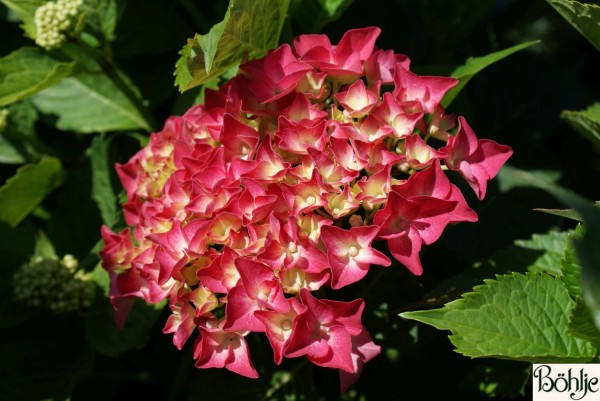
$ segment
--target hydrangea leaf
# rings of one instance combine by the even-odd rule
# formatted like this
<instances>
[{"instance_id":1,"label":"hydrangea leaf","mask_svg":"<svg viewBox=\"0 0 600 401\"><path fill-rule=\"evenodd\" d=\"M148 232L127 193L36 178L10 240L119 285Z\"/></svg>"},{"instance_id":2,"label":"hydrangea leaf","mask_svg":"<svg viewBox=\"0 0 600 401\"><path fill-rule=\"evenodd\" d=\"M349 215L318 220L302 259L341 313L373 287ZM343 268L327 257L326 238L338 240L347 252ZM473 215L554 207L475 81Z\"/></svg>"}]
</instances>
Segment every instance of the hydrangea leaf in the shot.
<instances>
[{"instance_id":1,"label":"hydrangea leaf","mask_svg":"<svg viewBox=\"0 0 600 401\"><path fill-rule=\"evenodd\" d=\"M289 0L230 0L229 6L223 20L212 27L210 31L204 35L196 34L193 39L188 39L188 42L179 53L181 57L176 63L175 76L175 84L183 91L199 85L221 74L241 61L246 55L250 58L261 57L278 44L278 40L289 5Z\"/></svg>"},{"instance_id":2,"label":"hydrangea leaf","mask_svg":"<svg viewBox=\"0 0 600 401\"><path fill-rule=\"evenodd\" d=\"M583 3L571 0L547 0L550 5L591 43L600 51L600 6L596 4Z\"/></svg>"},{"instance_id":3,"label":"hydrangea leaf","mask_svg":"<svg viewBox=\"0 0 600 401\"><path fill-rule=\"evenodd\" d=\"M569 332L573 335L589 342L600 348L600 331L594 322L594 316L582 297L581 266L573 245L574 239L580 239L583 234L583 228L580 224L575 231L569 236L569 240L563 256L561 269L563 274L562 279L570 293L577 303L569 321Z\"/></svg>"},{"instance_id":4,"label":"hydrangea leaf","mask_svg":"<svg viewBox=\"0 0 600 401\"><path fill-rule=\"evenodd\" d=\"M86 5L88 6L86 16L86 22L99 32L101 33L105 40L110 41L114 40L114 33L117 21L117 4L116 0L87 0Z\"/></svg>"},{"instance_id":5,"label":"hydrangea leaf","mask_svg":"<svg viewBox=\"0 0 600 401\"><path fill-rule=\"evenodd\" d=\"M586 341L589 341L597 347L600 347L600 331L594 322L594 317L589 308L583 299L579 299L577 302L572 314L569 324L569 332L573 335Z\"/></svg>"},{"instance_id":6,"label":"hydrangea leaf","mask_svg":"<svg viewBox=\"0 0 600 401\"><path fill-rule=\"evenodd\" d=\"M37 230L36 234L34 250L32 256L32 260L37 257L50 258L59 258L52 243L44 231L40 230Z\"/></svg>"},{"instance_id":7,"label":"hydrangea leaf","mask_svg":"<svg viewBox=\"0 0 600 401\"><path fill-rule=\"evenodd\" d=\"M579 213L574 209L555 209L539 208L535 208L534 210L566 218L577 221L583 221L583 219Z\"/></svg>"},{"instance_id":8,"label":"hydrangea leaf","mask_svg":"<svg viewBox=\"0 0 600 401\"><path fill-rule=\"evenodd\" d=\"M581 268L574 247L574 240L577 238L581 238L582 234L582 229L580 224L575 231L571 231L568 235L563 254L560 261L562 280L574 300L582 296L581 283Z\"/></svg>"},{"instance_id":9,"label":"hydrangea leaf","mask_svg":"<svg viewBox=\"0 0 600 401\"><path fill-rule=\"evenodd\" d=\"M458 67L451 73L451 76L458 79L459 83L453 88L449 90L442 100L442 105L446 108L451 103L470 80L471 78L485 68L517 52L527 48L539 42L538 40L535 40L516 45L509 48L480 57L472 57L468 58L465 64Z\"/></svg>"},{"instance_id":10,"label":"hydrangea leaf","mask_svg":"<svg viewBox=\"0 0 600 401\"><path fill-rule=\"evenodd\" d=\"M34 21L34 15L37 8L47 2L44 0L0 0L0 2L13 11L23 22L22 28L23 28L27 36L31 38L35 38L36 31Z\"/></svg>"},{"instance_id":11,"label":"hydrangea leaf","mask_svg":"<svg viewBox=\"0 0 600 401\"><path fill-rule=\"evenodd\" d=\"M588 140L598 149L600 149L600 101L583 110L579 111L575 111L563 110L560 117L565 121L575 130Z\"/></svg>"},{"instance_id":12,"label":"hydrangea leaf","mask_svg":"<svg viewBox=\"0 0 600 401\"><path fill-rule=\"evenodd\" d=\"M65 79L58 84L35 95L32 99L34 104L44 113L57 115L58 119L56 123L57 129L82 133L92 133L143 128L148 131L152 131L146 121L129 99L118 88L109 78L101 74L94 75L90 74Z\"/></svg>"},{"instance_id":13,"label":"hydrangea leaf","mask_svg":"<svg viewBox=\"0 0 600 401\"><path fill-rule=\"evenodd\" d=\"M485 284L474 288L474 292L464 294L463 298L449 303L439 309L402 313L402 317L419 321L442 330L449 330L453 333L448 337L456 347L456 351L470 357L491 357L538 362L551 362L588 361L595 357L597 350L592 344L569 335L568 330L569 316L575 304L560 278L544 274L515 274L498 276L496 280L486 280Z\"/></svg>"},{"instance_id":14,"label":"hydrangea leaf","mask_svg":"<svg viewBox=\"0 0 600 401\"><path fill-rule=\"evenodd\" d=\"M15 175L7 180L5 184L0 188L0 220L14 227L26 217L46 196L60 185L63 179L61 163L59 159L51 157L45 157L38 164L32 163L27 164L18 169Z\"/></svg>"},{"instance_id":15,"label":"hydrangea leaf","mask_svg":"<svg viewBox=\"0 0 600 401\"><path fill-rule=\"evenodd\" d=\"M11 140L0 134L0 164L21 164L27 161L26 157L24 156L27 152L22 149L23 148L22 144Z\"/></svg>"},{"instance_id":16,"label":"hydrangea leaf","mask_svg":"<svg viewBox=\"0 0 600 401\"><path fill-rule=\"evenodd\" d=\"M511 176L511 180L516 183L536 187L544 190L578 212L583 218L584 235L573 242L582 270L582 286L583 296L594 318L596 326L600 329L600 268L600 249L598 245L600 241L600 209L596 204L566 188L560 186L540 175L512 167L504 169L506 174Z\"/></svg>"},{"instance_id":17,"label":"hydrangea leaf","mask_svg":"<svg viewBox=\"0 0 600 401\"><path fill-rule=\"evenodd\" d=\"M108 356L116 356L128 350L141 347L148 341L153 327L160 315L162 310L166 304L166 301L160 303L155 305L150 305L140 301L135 302L122 331L115 324L113 310L106 297L96 297L99 298L92 307L84 321L86 339L92 348L101 354Z\"/></svg>"},{"instance_id":18,"label":"hydrangea leaf","mask_svg":"<svg viewBox=\"0 0 600 401\"><path fill-rule=\"evenodd\" d=\"M582 214L584 219L584 235L579 239L574 242L576 253L581 265L582 286L583 298L590 309L592 314L597 328L600 329L600 247L597 246L600 244L600 208L585 204L581 208L577 207Z\"/></svg>"},{"instance_id":19,"label":"hydrangea leaf","mask_svg":"<svg viewBox=\"0 0 600 401\"><path fill-rule=\"evenodd\" d=\"M576 305L571 315L569 325L569 331L572 335L592 343L596 346L600 348L600 331L596 325L594 320L594 316L582 296L581 267L575 251L573 243L575 239L580 239L583 234L583 229L580 224L574 233L569 236L569 240L563 256L562 263L563 281L567 287L571 295L576 301Z\"/></svg>"},{"instance_id":20,"label":"hydrangea leaf","mask_svg":"<svg viewBox=\"0 0 600 401\"><path fill-rule=\"evenodd\" d=\"M507 192L515 188L522 187L539 187L538 182L539 180L543 180L543 182L552 183L557 181L561 178L563 173L557 170L529 170L527 171L521 170L510 165L504 165L496 177L499 189L502 192Z\"/></svg>"},{"instance_id":21,"label":"hydrangea leaf","mask_svg":"<svg viewBox=\"0 0 600 401\"><path fill-rule=\"evenodd\" d=\"M301 28L303 32L310 33L317 33L321 31L324 26L331 22L335 21L341 17L343 12L353 3L353 0L292 0L290 13Z\"/></svg>"},{"instance_id":22,"label":"hydrangea leaf","mask_svg":"<svg viewBox=\"0 0 600 401\"><path fill-rule=\"evenodd\" d=\"M534 261L528 267L528 271L533 272L544 272L559 275L561 274L561 259L567 243L568 232L551 232L544 234L533 234L531 240L519 240L515 241L516 245L523 248L542 251L543 253Z\"/></svg>"},{"instance_id":23,"label":"hydrangea leaf","mask_svg":"<svg viewBox=\"0 0 600 401\"><path fill-rule=\"evenodd\" d=\"M78 64L75 62L60 62L47 55L44 51L39 48L31 47L23 47L0 59L0 106L7 105L58 83L65 78L78 72Z\"/></svg>"},{"instance_id":24,"label":"hydrangea leaf","mask_svg":"<svg viewBox=\"0 0 600 401\"><path fill-rule=\"evenodd\" d=\"M100 212L104 224L110 227L117 221L117 198L112 186L111 178L112 164L109 163L108 150L109 152L110 139L103 136L96 136L93 140L89 152L90 161L92 169L92 198L96 203Z\"/></svg>"}]
</instances>

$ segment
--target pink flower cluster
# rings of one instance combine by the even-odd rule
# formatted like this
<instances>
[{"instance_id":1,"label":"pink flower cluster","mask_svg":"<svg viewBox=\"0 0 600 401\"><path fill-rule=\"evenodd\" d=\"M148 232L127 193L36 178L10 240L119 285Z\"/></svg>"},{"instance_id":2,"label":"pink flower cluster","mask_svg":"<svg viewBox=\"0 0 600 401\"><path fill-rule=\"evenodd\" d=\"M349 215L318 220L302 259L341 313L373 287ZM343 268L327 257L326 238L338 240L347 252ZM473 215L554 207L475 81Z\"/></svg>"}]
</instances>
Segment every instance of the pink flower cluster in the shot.
<instances>
[{"instance_id":1,"label":"pink flower cluster","mask_svg":"<svg viewBox=\"0 0 600 401\"><path fill-rule=\"evenodd\" d=\"M270 52L266 57L242 64L239 74L217 91L207 90L205 104L194 106L181 117L169 117L162 131L151 135L149 144L117 169L128 198L123 210L129 228L117 234L103 226L103 265L111 277L110 294L119 326L123 325L135 297L153 303L169 298L171 314L162 332L172 333L175 346L180 350L195 331L194 356L198 368L222 367L250 378L259 376L252 364L245 336L252 332L265 333L273 350L276 365L284 359L305 356L316 365L339 369L343 391L361 374L363 364L381 352L361 323L364 300L345 302L316 298L314 293L324 286L338 289L363 279L372 264L390 266L390 258L373 246L374 241L387 242L389 253L416 275L423 273L419 253L423 245L435 242L449 223L478 220L458 188L450 182L443 170L456 170L482 199L488 184L512 153L509 147L477 137L463 118L459 118L456 135L448 132L455 127L455 116L446 115L440 103L446 92L458 83L454 78L422 76L411 73L407 56L374 48L380 30L373 27L348 31L336 46L325 35L304 35Z\"/></svg>"}]
</instances>

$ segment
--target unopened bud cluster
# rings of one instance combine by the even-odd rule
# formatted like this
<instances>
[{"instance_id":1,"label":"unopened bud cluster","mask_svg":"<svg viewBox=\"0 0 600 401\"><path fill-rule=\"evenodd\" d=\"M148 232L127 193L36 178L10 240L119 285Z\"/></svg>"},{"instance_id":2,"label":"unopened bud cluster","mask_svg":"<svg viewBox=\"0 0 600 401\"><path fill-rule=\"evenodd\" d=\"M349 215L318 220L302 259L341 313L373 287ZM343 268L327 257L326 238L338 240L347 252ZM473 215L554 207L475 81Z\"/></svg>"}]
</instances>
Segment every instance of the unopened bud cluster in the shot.
<instances>
[{"instance_id":1,"label":"unopened bud cluster","mask_svg":"<svg viewBox=\"0 0 600 401\"><path fill-rule=\"evenodd\" d=\"M48 50L56 48L62 44L66 38L65 33L69 32L84 0L59 0L55 2L49 1L35 10L34 21L36 29L36 44Z\"/></svg>"},{"instance_id":2,"label":"unopened bud cluster","mask_svg":"<svg viewBox=\"0 0 600 401\"><path fill-rule=\"evenodd\" d=\"M44 307L60 314L70 313L87 308L91 305L94 295L94 286L90 274L78 269L78 261L71 255L65 255L62 260L55 258L45 258L39 257L21 267L14 275L14 296L16 301L35 307Z\"/></svg>"}]
</instances>

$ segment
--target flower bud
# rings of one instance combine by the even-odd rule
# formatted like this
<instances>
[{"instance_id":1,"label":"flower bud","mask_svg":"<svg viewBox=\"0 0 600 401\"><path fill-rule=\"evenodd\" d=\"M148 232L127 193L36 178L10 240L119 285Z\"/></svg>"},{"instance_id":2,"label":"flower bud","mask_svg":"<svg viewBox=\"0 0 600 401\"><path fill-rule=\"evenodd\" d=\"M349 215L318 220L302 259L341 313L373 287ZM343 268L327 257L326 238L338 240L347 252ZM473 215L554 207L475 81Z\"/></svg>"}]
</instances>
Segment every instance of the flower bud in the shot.
<instances>
[{"instance_id":1,"label":"flower bud","mask_svg":"<svg viewBox=\"0 0 600 401\"><path fill-rule=\"evenodd\" d=\"M38 257L21 267L13 276L14 286L14 300L35 307L44 307L60 314L66 314L88 308L91 304L94 296L95 288L91 278L91 274L78 269L78 261L71 255L65 255L62 260L55 258L44 258Z\"/></svg>"},{"instance_id":2,"label":"flower bud","mask_svg":"<svg viewBox=\"0 0 600 401\"><path fill-rule=\"evenodd\" d=\"M73 26L78 14L79 9L83 3L83 0L59 0L55 2L48 2L36 9L34 16L34 22L36 31L35 43L46 50L51 50L60 47L65 40Z\"/></svg>"}]
</instances>

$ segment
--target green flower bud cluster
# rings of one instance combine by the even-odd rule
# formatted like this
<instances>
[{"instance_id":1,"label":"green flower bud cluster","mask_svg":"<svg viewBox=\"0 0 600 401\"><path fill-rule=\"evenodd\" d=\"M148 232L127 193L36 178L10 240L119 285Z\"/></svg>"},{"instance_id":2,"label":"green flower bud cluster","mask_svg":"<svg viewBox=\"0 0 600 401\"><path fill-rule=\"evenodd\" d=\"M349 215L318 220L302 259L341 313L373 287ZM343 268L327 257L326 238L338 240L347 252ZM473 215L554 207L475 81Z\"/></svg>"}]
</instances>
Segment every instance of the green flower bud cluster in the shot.
<instances>
[{"instance_id":1,"label":"green flower bud cluster","mask_svg":"<svg viewBox=\"0 0 600 401\"><path fill-rule=\"evenodd\" d=\"M34 17L34 21L36 29L36 44L45 49L50 50L59 47L66 39L66 33L70 30L84 0L59 0L55 2L50 1L37 8Z\"/></svg>"},{"instance_id":2,"label":"green flower bud cluster","mask_svg":"<svg viewBox=\"0 0 600 401\"><path fill-rule=\"evenodd\" d=\"M64 314L88 308L94 299L95 286L91 279L91 274L78 269L78 261L71 255L65 255L62 260L55 258L45 258L39 257L21 267L13 276L14 284L14 297L16 301L35 307L45 307L59 314Z\"/></svg>"}]
</instances>

